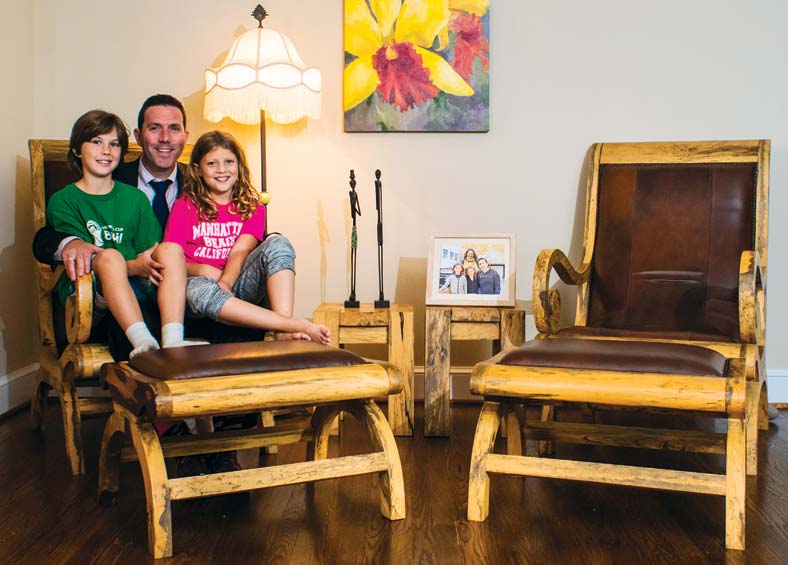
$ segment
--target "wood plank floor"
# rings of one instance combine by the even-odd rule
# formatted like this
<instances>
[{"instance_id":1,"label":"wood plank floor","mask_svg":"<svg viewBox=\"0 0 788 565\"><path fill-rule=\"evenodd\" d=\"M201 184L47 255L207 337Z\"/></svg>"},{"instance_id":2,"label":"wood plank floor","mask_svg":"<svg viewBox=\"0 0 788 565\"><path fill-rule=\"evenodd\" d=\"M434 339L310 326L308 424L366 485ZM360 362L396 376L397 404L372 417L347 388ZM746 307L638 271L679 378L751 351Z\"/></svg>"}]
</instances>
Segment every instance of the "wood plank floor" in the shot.
<instances>
[{"instance_id":1,"label":"wood plank floor","mask_svg":"<svg viewBox=\"0 0 788 565\"><path fill-rule=\"evenodd\" d=\"M398 439L406 485L408 518L391 524L379 515L375 477L365 476L253 492L245 501L222 498L177 502L173 504L174 557L162 563L403 563L622 563L788 563L788 414L784 412L760 438L761 476L748 480L746 552L725 551L723 498L538 479L492 476L490 517L484 524L466 521L468 462L478 405L454 405L452 438L423 438L421 412L417 407L417 436ZM58 406L51 405L45 435L31 433L26 411L0 420L0 563L144 563L152 561L147 552L145 506L141 475L135 463L123 464L119 505L103 509L96 504L96 464L103 420L88 420L84 426L88 474L74 479L67 471ZM331 454L364 453L365 440L352 418L347 418L340 439L332 439ZM722 472L722 458L671 454L670 465ZM260 457L261 463L298 461L304 457L304 445L282 447L278 455ZM655 454L620 450L617 461L652 461ZM572 452L593 459L610 456L607 450L577 447ZM256 465L259 456L255 450L240 454L243 466Z\"/></svg>"}]
</instances>

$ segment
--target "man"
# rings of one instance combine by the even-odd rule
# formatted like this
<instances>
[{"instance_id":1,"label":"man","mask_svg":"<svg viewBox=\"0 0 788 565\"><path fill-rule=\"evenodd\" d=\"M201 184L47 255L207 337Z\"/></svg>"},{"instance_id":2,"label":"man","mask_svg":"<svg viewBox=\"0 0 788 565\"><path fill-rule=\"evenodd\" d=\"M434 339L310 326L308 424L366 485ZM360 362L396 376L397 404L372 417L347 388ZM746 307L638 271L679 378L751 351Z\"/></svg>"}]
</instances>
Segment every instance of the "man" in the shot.
<instances>
[{"instance_id":1,"label":"man","mask_svg":"<svg viewBox=\"0 0 788 565\"><path fill-rule=\"evenodd\" d=\"M498 272L490 268L487 258L478 258L479 271L477 275L480 294L497 295L501 293L501 280Z\"/></svg>"}]
</instances>

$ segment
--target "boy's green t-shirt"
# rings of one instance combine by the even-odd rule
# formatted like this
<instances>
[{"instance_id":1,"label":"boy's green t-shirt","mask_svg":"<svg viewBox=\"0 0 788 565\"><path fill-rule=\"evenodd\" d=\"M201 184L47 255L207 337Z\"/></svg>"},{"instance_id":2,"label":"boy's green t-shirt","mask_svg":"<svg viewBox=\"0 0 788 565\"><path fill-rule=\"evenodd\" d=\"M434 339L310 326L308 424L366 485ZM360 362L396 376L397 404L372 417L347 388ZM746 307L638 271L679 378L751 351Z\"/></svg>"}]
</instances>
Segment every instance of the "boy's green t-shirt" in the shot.
<instances>
[{"instance_id":1,"label":"boy's green t-shirt","mask_svg":"<svg viewBox=\"0 0 788 565\"><path fill-rule=\"evenodd\" d=\"M47 222L57 231L68 233L102 248L113 248L118 250L126 260L134 259L136 255L161 241L162 230L153 212L147 196L137 188L115 181L113 188L109 193L102 195L87 194L72 183L53 194L47 205ZM58 282L56 292L62 303L74 290L73 284L65 274Z\"/></svg>"}]
</instances>

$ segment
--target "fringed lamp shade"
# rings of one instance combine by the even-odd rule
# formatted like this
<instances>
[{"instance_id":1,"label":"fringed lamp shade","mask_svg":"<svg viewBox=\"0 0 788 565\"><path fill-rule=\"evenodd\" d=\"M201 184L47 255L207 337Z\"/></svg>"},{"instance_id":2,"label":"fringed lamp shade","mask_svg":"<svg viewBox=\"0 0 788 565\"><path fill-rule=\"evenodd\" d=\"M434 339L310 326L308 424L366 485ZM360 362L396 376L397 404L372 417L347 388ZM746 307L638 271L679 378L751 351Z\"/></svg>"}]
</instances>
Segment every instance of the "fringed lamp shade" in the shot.
<instances>
[{"instance_id":1,"label":"fringed lamp shade","mask_svg":"<svg viewBox=\"0 0 788 565\"><path fill-rule=\"evenodd\" d=\"M305 116L315 119L320 117L322 78L319 70L305 65L289 38L274 30L260 27L246 32L234 42L225 61L218 68L205 70L205 94L204 115L208 121L217 122L226 117L240 123L249 124L260 124L262 109L275 123L286 124L294 122Z\"/></svg>"}]
</instances>

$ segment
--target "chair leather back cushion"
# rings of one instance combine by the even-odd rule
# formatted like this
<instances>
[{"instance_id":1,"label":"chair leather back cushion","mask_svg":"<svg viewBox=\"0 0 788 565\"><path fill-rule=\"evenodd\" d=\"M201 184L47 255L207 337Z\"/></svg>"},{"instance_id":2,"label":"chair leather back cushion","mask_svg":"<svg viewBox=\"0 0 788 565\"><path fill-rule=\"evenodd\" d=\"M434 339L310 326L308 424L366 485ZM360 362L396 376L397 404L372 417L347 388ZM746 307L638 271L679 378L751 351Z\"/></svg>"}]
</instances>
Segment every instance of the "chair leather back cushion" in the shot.
<instances>
[{"instance_id":1,"label":"chair leather back cushion","mask_svg":"<svg viewBox=\"0 0 788 565\"><path fill-rule=\"evenodd\" d=\"M79 175L75 174L69 167L67 161L60 161L53 160L49 161L45 161L44 172L45 198L45 204L53 194L67 185L79 180Z\"/></svg>"},{"instance_id":2,"label":"chair leather back cushion","mask_svg":"<svg viewBox=\"0 0 788 565\"><path fill-rule=\"evenodd\" d=\"M608 165L600 167L598 217L595 255L591 281L588 326L606 328L657 331L688 331L722 335L739 342L738 305L739 262L742 251L753 249L756 167L752 164L704 164L698 165Z\"/></svg>"}]
</instances>

